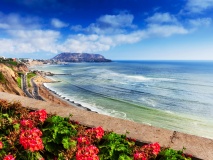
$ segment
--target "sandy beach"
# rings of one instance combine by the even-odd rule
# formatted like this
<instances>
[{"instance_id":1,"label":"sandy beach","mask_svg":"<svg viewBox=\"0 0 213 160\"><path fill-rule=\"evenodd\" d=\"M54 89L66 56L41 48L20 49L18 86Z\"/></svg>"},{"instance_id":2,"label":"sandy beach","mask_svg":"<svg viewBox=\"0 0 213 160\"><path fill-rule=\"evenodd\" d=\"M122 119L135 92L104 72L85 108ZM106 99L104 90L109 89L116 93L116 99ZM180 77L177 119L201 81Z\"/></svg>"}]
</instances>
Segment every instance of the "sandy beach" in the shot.
<instances>
[{"instance_id":1,"label":"sandy beach","mask_svg":"<svg viewBox=\"0 0 213 160\"><path fill-rule=\"evenodd\" d=\"M91 110L87 108L82 106L81 104L76 103L73 101L67 100L69 99L63 99L65 98L61 97L49 89L44 86L44 83L60 83L56 81L53 81L53 80L46 78L48 77L43 76L38 73L37 72L37 76L34 79L34 81L38 87L39 91L39 94L45 101L60 105L67 107L73 107L77 108L75 107L82 109L90 111Z\"/></svg>"}]
</instances>

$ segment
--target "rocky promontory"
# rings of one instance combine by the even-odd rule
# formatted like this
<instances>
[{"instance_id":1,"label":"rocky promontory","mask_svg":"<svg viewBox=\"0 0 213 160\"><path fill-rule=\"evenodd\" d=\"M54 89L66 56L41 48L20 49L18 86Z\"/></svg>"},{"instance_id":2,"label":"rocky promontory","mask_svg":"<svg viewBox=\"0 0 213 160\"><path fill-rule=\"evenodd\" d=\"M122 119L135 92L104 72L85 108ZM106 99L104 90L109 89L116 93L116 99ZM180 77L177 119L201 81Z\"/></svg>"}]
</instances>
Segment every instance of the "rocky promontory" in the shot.
<instances>
[{"instance_id":1,"label":"rocky promontory","mask_svg":"<svg viewBox=\"0 0 213 160\"><path fill-rule=\"evenodd\" d=\"M59 54L50 60L62 62L111 62L111 60L107 59L105 59L105 57L99 54L95 54L83 53L63 53Z\"/></svg>"}]
</instances>

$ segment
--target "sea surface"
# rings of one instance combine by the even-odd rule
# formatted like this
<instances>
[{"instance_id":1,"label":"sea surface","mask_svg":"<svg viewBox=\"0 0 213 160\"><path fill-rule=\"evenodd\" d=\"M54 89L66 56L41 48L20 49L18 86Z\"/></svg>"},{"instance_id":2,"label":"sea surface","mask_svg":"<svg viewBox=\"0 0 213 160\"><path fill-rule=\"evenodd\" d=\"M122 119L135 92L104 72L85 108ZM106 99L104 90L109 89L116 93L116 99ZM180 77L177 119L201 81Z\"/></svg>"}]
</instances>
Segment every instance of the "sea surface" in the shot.
<instances>
[{"instance_id":1,"label":"sea surface","mask_svg":"<svg viewBox=\"0 0 213 160\"><path fill-rule=\"evenodd\" d=\"M150 125L200 136L213 139L213 61L116 61L109 63L71 63L63 65L46 65L33 67L32 69L52 72L56 74L69 74L67 75L56 75L49 77L60 82L58 83L46 83L45 86L56 92L60 96L80 104L90 109L99 113L129 120Z\"/></svg>"}]
</instances>

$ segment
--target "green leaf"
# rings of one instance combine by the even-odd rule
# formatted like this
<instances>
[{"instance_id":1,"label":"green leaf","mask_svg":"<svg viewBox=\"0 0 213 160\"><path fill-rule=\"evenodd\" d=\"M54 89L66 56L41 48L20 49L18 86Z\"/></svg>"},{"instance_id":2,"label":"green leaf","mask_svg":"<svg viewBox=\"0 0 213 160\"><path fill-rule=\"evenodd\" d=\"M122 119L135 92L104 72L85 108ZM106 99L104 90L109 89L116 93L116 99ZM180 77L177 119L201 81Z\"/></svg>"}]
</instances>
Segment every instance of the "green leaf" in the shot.
<instances>
[{"instance_id":1,"label":"green leaf","mask_svg":"<svg viewBox=\"0 0 213 160\"><path fill-rule=\"evenodd\" d=\"M133 158L130 158L132 157L125 155L127 154L123 154L121 155L120 155L118 160L133 160Z\"/></svg>"},{"instance_id":2,"label":"green leaf","mask_svg":"<svg viewBox=\"0 0 213 160\"><path fill-rule=\"evenodd\" d=\"M44 146L47 151L52 152L56 150L56 147L54 143L46 143Z\"/></svg>"},{"instance_id":3,"label":"green leaf","mask_svg":"<svg viewBox=\"0 0 213 160\"><path fill-rule=\"evenodd\" d=\"M70 138L69 137L65 137L64 139L63 137L62 143L65 149L69 149L71 145L70 144Z\"/></svg>"},{"instance_id":4,"label":"green leaf","mask_svg":"<svg viewBox=\"0 0 213 160\"><path fill-rule=\"evenodd\" d=\"M65 160L63 153L59 153L58 156L57 160Z\"/></svg>"},{"instance_id":5,"label":"green leaf","mask_svg":"<svg viewBox=\"0 0 213 160\"><path fill-rule=\"evenodd\" d=\"M2 114L2 117L5 118L9 118L9 115L7 114Z\"/></svg>"},{"instance_id":6,"label":"green leaf","mask_svg":"<svg viewBox=\"0 0 213 160\"><path fill-rule=\"evenodd\" d=\"M14 126L13 124L13 128L16 130L19 130L20 126L20 124L16 124Z\"/></svg>"}]
</instances>

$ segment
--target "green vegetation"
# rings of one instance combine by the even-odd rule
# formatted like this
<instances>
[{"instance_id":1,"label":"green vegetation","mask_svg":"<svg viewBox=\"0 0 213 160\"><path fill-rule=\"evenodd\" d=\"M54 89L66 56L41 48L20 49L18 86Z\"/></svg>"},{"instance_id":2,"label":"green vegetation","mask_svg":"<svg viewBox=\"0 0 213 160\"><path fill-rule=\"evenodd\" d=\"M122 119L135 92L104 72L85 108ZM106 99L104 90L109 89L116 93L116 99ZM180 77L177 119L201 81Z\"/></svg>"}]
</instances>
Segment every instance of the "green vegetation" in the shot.
<instances>
[{"instance_id":1,"label":"green vegetation","mask_svg":"<svg viewBox=\"0 0 213 160\"><path fill-rule=\"evenodd\" d=\"M31 87L30 81L32 77L33 78L35 75L36 77L36 74L32 72L31 72L27 74L27 81L28 87Z\"/></svg>"},{"instance_id":2,"label":"green vegetation","mask_svg":"<svg viewBox=\"0 0 213 160\"><path fill-rule=\"evenodd\" d=\"M21 88L21 75L23 75L23 73L22 72L18 72L18 78L17 79L18 87Z\"/></svg>"},{"instance_id":3,"label":"green vegetation","mask_svg":"<svg viewBox=\"0 0 213 160\"><path fill-rule=\"evenodd\" d=\"M104 143L99 146L101 152L99 153L100 159L120 159L129 160L133 159L131 157L133 154L133 148L135 144L134 141L129 141L126 137L125 135L119 135L115 133L112 132L112 133L107 134L103 137L104 141Z\"/></svg>"},{"instance_id":4,"label":"green vegetation","mask_svg":"<svg viewBox=\"0 0 213 160\"><path fill-rule=\"evenodd\" d=\"M21 88L21 77L18 77L17 79L18 87Z\"/></svg>"},{"instance_id":5,"label":"green vegetation","mask_svg":"<svg viewBox=\"0 0 213 160\"><path fill-rule=\"evenodd\" d=\"M14 61L8 61L7 63L11 65L16 66L18 65L18 62Z\"/></svg>"},{"instance_id":6,"label":"green vegetation","mask_svg":"<svg viewBox=\"0 0 213 160\"><path fill-rule=\"evenodd\" d=\"M26 160L54 160L52 159L62 160L134 160L191 160L190 156L183 154L183 151L176 151L170 148L166 148L160 147L159 143L148 144L141 146L135 145L135 140L126 137L126 135L120 135L110 131L104 131L102 127L90 128L82 125L77 122L70 120L70 117L62 117L55 115L47 114L45 109L34 111L24 108L19 102L9 103L4 100L0 100L0 159Z\"/></svg>"},{"instance_id":7,"label":"green vegetation","mask_svg":"<svg viewBox=\"0 0 213 160\"><path fill-rule=\"evenodd\" d=\"M12 59L1 59L0 62L1 63L5 64L9 64L13 66L18 66L16 65L20 64Z\"/></svg>"},{"instance_id":8,"label":"green vegetation","mask_svg":"<svg viewBox=\"0 0 213 160\"><path fill-rule=\"evenodd\" d=\"M0 72L0 83L6 83L5 77L4 76L2 72Z\"/></svg>"}]
</instances>

